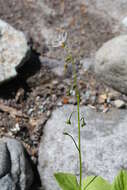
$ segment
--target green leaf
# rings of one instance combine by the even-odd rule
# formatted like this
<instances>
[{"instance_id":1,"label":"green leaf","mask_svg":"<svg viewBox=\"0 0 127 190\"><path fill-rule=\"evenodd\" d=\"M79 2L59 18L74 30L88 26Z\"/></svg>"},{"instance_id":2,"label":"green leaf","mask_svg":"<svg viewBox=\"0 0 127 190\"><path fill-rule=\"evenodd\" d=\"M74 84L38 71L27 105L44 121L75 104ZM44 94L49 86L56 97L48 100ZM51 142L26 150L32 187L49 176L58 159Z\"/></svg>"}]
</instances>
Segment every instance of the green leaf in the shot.
<instances>
[{"instance_id":1,"label":"green leaf","mask_svg":"<svg viewBox=\"0 0 127 190\"><path fill-rule=\"evenodd\" d=\"M110 184L105 180L102 178L98 176L91 176L87 177L85 180L84 178L83 185L83 190L111 190L111 184Z\"/></svg>"},{"instance_id":2,"label":"green leaf","mask_svg":"<svg viewBox=\"0 0 127 190\"><path fill-rule=\"evenodd\" d=\"M123 170L121 170L118 175L114 181L113 186L112 184L112 189L110 190L127 190L127 171Z\"/></svg>"},{"instance_id":3,"label":"green leaf","mask_svg":"<svg viewBox=\"0 0 127 190\"><path fill-rule=\"evenodd\" d=\"M72 55L71 54L67 56L65 60L66 63L70 63L72 60Z\"/></svg>"},{"instance_id":4,"label":"green leaf","mask_svg":"<svg viewBox=\"0 0 127 190\"><path fill-rule=\"evenodd\" d=\"M54 175L56 179L56 180L61 188L63 190L79 190L79 187L76 176L72 174L66 173L55 173Z\"/></svg>"}]
</instances>

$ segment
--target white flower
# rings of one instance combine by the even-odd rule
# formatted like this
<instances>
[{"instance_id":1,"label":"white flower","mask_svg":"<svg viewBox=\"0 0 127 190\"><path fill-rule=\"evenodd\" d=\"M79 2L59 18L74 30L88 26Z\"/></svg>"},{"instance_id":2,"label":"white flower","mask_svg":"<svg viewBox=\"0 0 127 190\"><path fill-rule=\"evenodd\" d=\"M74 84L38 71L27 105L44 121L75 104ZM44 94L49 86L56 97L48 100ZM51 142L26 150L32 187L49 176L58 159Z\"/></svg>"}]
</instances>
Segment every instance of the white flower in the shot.
<instances>
[{"instance_id":1,"label":"white flower","mask_svg":"<svg viewBox=\"0 0 127 190\"><path fill-rule=\"evenodd\" d=\"M52 47L57 47L55 48L60 47L66 42L67 38L67 32L63 31L59 31L61 32L56 32L58 33L54 34L52 42L51 41Z\"/></svg>"}]
</instances>

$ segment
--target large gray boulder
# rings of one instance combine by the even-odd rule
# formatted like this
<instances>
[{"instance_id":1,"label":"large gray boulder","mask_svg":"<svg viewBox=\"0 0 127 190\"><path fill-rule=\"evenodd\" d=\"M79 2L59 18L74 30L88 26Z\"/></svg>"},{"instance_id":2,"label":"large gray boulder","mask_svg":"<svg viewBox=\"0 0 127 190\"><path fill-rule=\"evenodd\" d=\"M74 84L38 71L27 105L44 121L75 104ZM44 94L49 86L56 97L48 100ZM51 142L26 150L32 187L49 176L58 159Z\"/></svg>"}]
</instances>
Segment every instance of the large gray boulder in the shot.
<instances>
[{"instance_id":1,"label":"large gray boulder","mask_svg":"<svg viewBox=\"0 0 127 190\"><path fill-rule=\"evenodd\" d=\"M81 134L82 138L83 174L88 175L94 174L102 176L110 181L112 181L117 172L123 167L127 168L127 116L127 110L113 110L107 113L99 113L92 109L88 107L81 107L81 116L84 116L87 124L82 130ZM76 107L70 106L65 106L55 110L51 118L47 123L44 129L39 149L39 163L38 167L41 179L43 185L45 190L60 190L56 183L53 176L54 172L60 171L69 172L74 172L79 178L79 173L78 154L71 139L68 137L63 135L63 132L68 131L77 139L77 118L75 114L73 116L72 121L72 126L66 126L65 122L70 115L71 112L76 110Z\"/></svg>"},{"instance_id":2,"label":"large gray boulder","mask_svg":"<svg viewBox=\"0 0 127 190\"><path fill-rule=\"evenodd\" d=\"M88 6L89 6L95 9L95 8L99 11L104 11L107 15L107 16L111 15L110 16L118 20L121 20L125 15L126 17L127 5L127 0L101 0L102 1L98 0L92 0L92 3L91 0L80 0L83 2Z\"/></svg>"},{"instance_id":3,"label":"large gray boulder","mask_svg":"<svg viewBox=\"0 0 127 190\"><path fill-rule=\"evenodd\" d=\"M0 21L0 83L9 79L16 76L17 74L16 68L22 65L23 64L25 59L27 58L29 50L30 50L29 46L27 45L27 41L23 32L19 31L18 31L11 26L7 23L1 20Z\"/></svg>"},{"instance_id":4,"label":"large gray boulder","mask_svg":"<svg viewBox=\"0 0 127 190\"><path fill-rule=\"evenodd\" d=\"M107 42L98 50L96 54L95 67L95 72L99 79L100 80L111 87L123 93L127 94L127 35L121 35Z\"/></svg>"},{"instance_id":5,"label":"large gray boulder","mask_svg":"<svg viewBox=\"0 0 127 190\"><path fill-rule=\"evenodd\" d=\"M24 149L22 145L19 141L9 138L4 138L0 140L0 189L3 190L26 190L30 189L31 186L33 181L33 172L32 170L29 162Z\"/></svg>"}]
</instances>

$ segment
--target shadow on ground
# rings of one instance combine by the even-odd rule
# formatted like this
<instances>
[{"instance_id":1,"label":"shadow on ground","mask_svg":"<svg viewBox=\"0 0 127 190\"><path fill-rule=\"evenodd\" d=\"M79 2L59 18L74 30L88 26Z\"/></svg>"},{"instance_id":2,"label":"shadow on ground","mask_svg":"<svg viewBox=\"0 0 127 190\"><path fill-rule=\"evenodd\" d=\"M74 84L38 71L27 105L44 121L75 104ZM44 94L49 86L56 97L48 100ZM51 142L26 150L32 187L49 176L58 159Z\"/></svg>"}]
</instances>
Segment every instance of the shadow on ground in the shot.
<instances>
[{"instance_id":1,"label":"shadow on ground","mask_svg":"<svg viewBox=\"0 0 127 190\"><path fill-rule=\"evenodd\" d=\"M39 60L39 55L34 51L32 51L30 58L22 67L18 68L17 69L18 74L17 77L14 78L9 81L7 81L2 84L1 83L0 90L0 97L4 99L7 99L14 98L16 93L19 88L23 88L25 92L25 93L32 90L30 88L26 81L28 77L32 76L33 75L38 71L40 70L41 66L41 64Z\"/></svg>"}]
</instances>

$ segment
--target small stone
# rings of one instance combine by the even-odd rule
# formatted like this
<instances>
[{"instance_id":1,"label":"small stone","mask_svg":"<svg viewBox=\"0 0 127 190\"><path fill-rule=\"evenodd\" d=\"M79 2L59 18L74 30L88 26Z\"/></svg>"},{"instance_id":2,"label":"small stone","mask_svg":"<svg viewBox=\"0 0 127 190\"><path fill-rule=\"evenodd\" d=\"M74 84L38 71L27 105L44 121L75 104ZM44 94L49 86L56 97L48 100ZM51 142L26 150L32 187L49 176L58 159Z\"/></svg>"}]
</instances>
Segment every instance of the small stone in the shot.
<instances>
[{"instance_id":1,"label":"small stone","mask_svg":"<svg viewBox=\"0 0 127 190\"><path fill-rule=\"evenodd\" d=\"M53 85L57 85L59 83L58 80L53 80L52 83Z\"/></svg>"},{"instance_id":2,"label":"small stone","mask_svg":"<svg viewBox=\"0 0 127 190\"><path fill-rule=\"evenodd\" d=\"M114 104L117 108L124 108L126 105L124 101L120 100L116 100L115 99Z\"/></svg>"},{"instance_id":3,"label":"small stone","mask_svg":"<svg viewBox=\"0 0 127 190\"><path fill-rule=\"evenodd\" d=\"M107 95L105 94L101 94L103 95L100 95L98 99L98 103L102 104L106 102L107 98Z\"/></svg>"},{"instance_id":4,"label":"small stone","mask_svg":"<svg viewBox=\"0 0 127 190\"><path fill-rule=\"evenodd\" d=\"M75 90L70 90L70 94L73 96L75 96Z\"/></svg>"},{"instance_id":5,"label":"small stone","mask_svg":"<svg viewBox=\"0 0 127 190\"><path fill-rule=\"evenodd\" d=\"M68 104L69 102L69 98L67 97L63 97L62 102L64 104Z\"/></svg>"},{"instance_id":6,"label":"small stone","mask_svg":"<svg viewBox=\"0 0 127 190\"><path fill-rule=\"evenodd\" d=\"M120 93L116 91L112 90L112 91L108 93L108 97L110 100L114 100L120 96Z\"/></svg>"},{"instance_id":7,"label":"small stone","mask_svg":"<svg viewBox=\"0 0 127 190\"><path fill-rule=\"evenodd\" d=\"M23 88L20 88L16 94L16 98L15 96L16 102L21 102L24 98L24 96L25 92Z\"/></svg>"},{"instance_id":8,"label":"small stone","mask_svg":"<svg viewBox=\"0 0 127 190\"><path fill-rule=\"evenodd\" d=\"M34 109L32 108L31 107L28 111L28 115L31 115Z\"/></svg>"},{"instance_id":9,"label":"small stone","mask_svg":"<svg viewBox=\"0 0 127 190\"><path fill-rule=\"evenodd\" d=\"M46 114L48 118L49 116L50 118L51 113L50 109L49 112L48 110Z\"/></svg>"},{"instance_id":10,"label":"small stone","mask_svg":"<svg viewBox=\"0 0 127 190\"><path fill-rule=\"evenodd\" d=\"M19 123L16 123L14 128L11 128L11 132L15 133L15 134L20 131Z\"/></svg>"},{"instance_id":11,"label":"small stone","mask_svg":"<svg viewBox=\"0 0 127 190\"><path fill-rule=\"evenodd\" d=\"M54 93L52 96L52 101L55 102L56 102L57 98L57 97Z\"/></svg>"},{"instance_id":12,"label":"small stone","mask_svg":"<svg viewBox=\"0 0 127 190\"><path fill-rule=\"evenodd\" d=\"M104 108L103 113L107 113L109 110L108 106L107 108Z\"/></svg>"},{"instance_id":13,"label":"small stone","mask_svg":"<svg viewBox=\"0 0 127 190\"><path fill-rule=\"evenodd\" d=\"M60 100L57 104L58 107L61 107L63 105L61 101Z\"/></svg>"},{"instance_id":14,"label":"small stone","mask_svg":"<svg viewBox=\"0 0 127 190\"><path fill-rule=\"evenodd\" d=\"M39 101L40 100L40 96L37 96L36 99L36 101Z\"/></svg>"}]
</instances>

